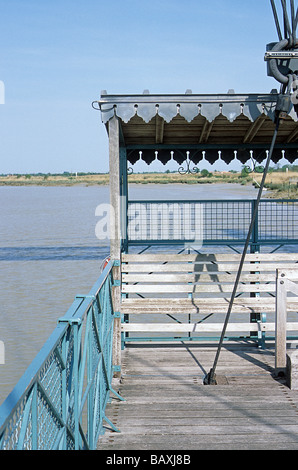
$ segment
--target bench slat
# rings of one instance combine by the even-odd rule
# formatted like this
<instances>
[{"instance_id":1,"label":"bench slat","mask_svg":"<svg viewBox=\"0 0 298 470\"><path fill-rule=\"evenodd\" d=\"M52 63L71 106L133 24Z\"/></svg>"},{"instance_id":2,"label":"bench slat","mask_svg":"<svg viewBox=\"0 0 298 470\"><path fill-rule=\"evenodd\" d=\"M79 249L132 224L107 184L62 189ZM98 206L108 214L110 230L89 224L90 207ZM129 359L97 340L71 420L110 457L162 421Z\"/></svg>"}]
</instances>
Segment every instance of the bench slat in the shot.
<instances>
[{"instance_id":1,"label":"bench slat","mask_svg":"<svg viewBox=\"0 0 298 470\"><path fill-rule=\"evenodd\" d=\"M231 293L233 290L233 284L226 285L222 284L209 285L195 284L190 285L184 284L147 284L125 285L122 285L122 293L185 293L193 294L206 293ZM275 284L243 284L238 286L237 293L243 292L248 293L275 292Z\"/></svg>"},{"instance_id":2,"label":"bench slat","mask_svg":"<svg viewBox=\"0 0 298 470\"><path fill-rule=\"evenodd\" d=\"M207 305L211 303L214 305L223 303L228 304L230 299L229 300L229 296L225 299L215 298L211 299L205 298L190 299L186 298L182 299L176 298L171 298L169 303L169 298L145 298L147 299L139 298L122 298L122 305L127 305L139 303L141 305L153 305L157 303L162 306L166 307L170 304L174 306L183 306L194 305L198 307L201 305ZM243 299L239 297L234 300L235 304L240 304L244 303L249 306L257 304L270 305L275 302L275 298L271 297L250 297ZM293 297L288 297L288 303L297 304L298 302L298 296Z\"/></svg>"},{"instance_id":3,"label":"bench slat","mask_svg":"<svg viewBox=\"0 0 298 470\"><path fill-rule=\"evenodd\" d=\"M191 300L187 299L160 299L147 299L122 299L122 314L154 314L152 313L169 314L188 313L195 314L226 313L229 305L229 299L212 299L211 303L209 299L195 299ZM235 299L233 305L232 312L239 313L275 313L275 298L255 298ZM298 312L298 297L287 301L287 308L289 312Z\"/></svg>"},{"instance_id":4,"label":"bench slat","mask_svg":"<svg viewBox=\"0 0 298 470\"><path fill-rule=\"evenodd\" d=\"M232 261L239 262L241 258L241 254L232 253L210 254L167 254L162 253L158 254L122 254L122 262L128 263L135 262L192 262L197 261L201 262L214 261ZM245 258L249 261L294 261L298 262L298 253L248 253Z\"/></svg>"},{"instance_id":5,"label":"bench slat","mask_svg":"<svg viewBox=\"0 0 298 470\"><path fill-rule=\"evenodd\" d=\"M199 279L195 273L174 274L160 273L149 273L145 274L141 273L123 273L122 278L122 283L135 283L139 282L143 283L154 282L171 283L175 282L179 283L184 282L199 282L203 285L206 283L222 283L227 282L234 283L236 278L236 273L226 274L219 273L211 274L213 273L207 274L208 273L200 274ZM243 274L240 279L240 282L276 282L276 273L257 274ZM297 271L297 277L298 275L298 269Z\"/></svg>"},{"instance_id":6,"label":"bench slat","mask_svg":"<svg viewBox=\"0 0 298 470\"><path fill-rule=\"evenodd\" d=\"M157 323L159 324L138 323L130 324L125 322L122 326L122 332L144 332L157 333L162 332L166 333L170 332L181 333L196 333L217 332L221 332L223 327L223 323L208 323L210 324L202 323L185 323L181 324L173 323ZM241 332L245 331L254 332L260 331L264 332L275 331L275 323L232 323L227 325L226 332ZM298 331L298 322L287 323L287 331Z\"/></svg>"},{"instance_id":7,"label":"bench slat","mask_svg":"<svg viewBox=\"0 0 298 470\"><path fill-rule=\"evenodd\" d=\"M229 272L238 272L239 266L237 263L217 263L208 265L206 264L186 264L143 264L122 264L122 273L151 273L165 272L169 273L173 272L180 273L185 273L190 272L198 275L201 273L212 273L222 272L220 273ZM275 272L277 268L282 269L293 269L296 263L282 263L279 267L277 262L267 263L244 263L242 271L255 272L262 272L266 271ZM298 270L298 263L297 268Z\"/></svg>"}]
</instances>

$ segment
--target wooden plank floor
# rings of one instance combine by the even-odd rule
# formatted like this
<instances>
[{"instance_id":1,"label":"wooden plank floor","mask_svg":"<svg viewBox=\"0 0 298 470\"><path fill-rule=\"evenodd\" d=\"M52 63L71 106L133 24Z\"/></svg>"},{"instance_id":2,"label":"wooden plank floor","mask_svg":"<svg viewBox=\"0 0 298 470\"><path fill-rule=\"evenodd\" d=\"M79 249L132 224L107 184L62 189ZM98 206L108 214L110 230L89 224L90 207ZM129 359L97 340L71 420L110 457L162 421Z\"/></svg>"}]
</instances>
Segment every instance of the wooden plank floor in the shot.
<instances>
[{"instance_id":1,"label":"wooden plank floor","mask_svg":"<svg viewBox=\"0 0 298 470\"><path fill-rule=\"evenodd\" d=\"M227 379L228 385L203 385L203 378L213 365L217 345L210 345L185 343L181 345L130 345L123 352L122 380L114 385L126 401L112 400L107 409L107 416L121 432L117 434L107 427L104 435L99 438L98 450L263 450L291 450L298 449L298 392L290 390L285 384L285 379L277 379L272 376L274 364L274 349L259 350L255 345L246 343L238 344L224 344L216 371L217 375Z\"/></svg>"}]
</instances>

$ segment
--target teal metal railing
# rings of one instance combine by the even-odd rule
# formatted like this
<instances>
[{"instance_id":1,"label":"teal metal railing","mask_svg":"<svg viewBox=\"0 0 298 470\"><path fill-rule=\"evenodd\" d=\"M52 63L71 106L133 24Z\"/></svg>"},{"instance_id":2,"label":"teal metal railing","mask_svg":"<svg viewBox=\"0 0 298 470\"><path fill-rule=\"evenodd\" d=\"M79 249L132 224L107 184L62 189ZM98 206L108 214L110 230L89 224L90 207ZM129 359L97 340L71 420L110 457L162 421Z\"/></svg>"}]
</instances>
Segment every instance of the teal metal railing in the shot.
<instances>
[{"instance_id":1,"label":"teal metal railing","mask_svg":"<svg viewBox=\"0 0 298 470\"><path fill-rule=\"evenodd\" d=\"M112 391L121 401L122 399L113 389L111 385L113 373L112 355L114 314L112 300L112 287L113 283L112 272L113 263L110 261L88 295L78 295L64 317L60 318L56 328L35 359L0 408L0 449L29 450L47 450L96 449L99 435L104 431L104 420L116 431L117 430L105 415L105 409Z\"/></svg>"},{"instance_id":2,"label":"teal metal railing","mask_svg":"<svg viewBox=\"0 0 298 470\"><path fill-rule=\"evenodd\" d=\"M205 245L241 245L245 243L255 204L255 200L228 200L188 200L128 201L128 208L125 248L136 245L192 244L195 240ZM260 247L266 245L298 244L298 199L262 199L260 203L257 216L254 224L250 244L251 251L259 251Z\"/></svg>"}]
</instances>

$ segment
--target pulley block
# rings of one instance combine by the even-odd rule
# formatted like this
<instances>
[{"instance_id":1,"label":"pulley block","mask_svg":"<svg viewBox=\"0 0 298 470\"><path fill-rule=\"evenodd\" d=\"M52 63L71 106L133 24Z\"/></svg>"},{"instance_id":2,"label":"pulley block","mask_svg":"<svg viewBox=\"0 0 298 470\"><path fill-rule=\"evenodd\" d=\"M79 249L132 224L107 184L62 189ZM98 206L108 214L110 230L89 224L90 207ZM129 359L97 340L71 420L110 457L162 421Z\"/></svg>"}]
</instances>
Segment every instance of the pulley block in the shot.
<instances>
[{"instance_id":1,"label":"pulley block","mask_svg":"<svg viewBox=\"0 0 298 470\"><path fill-rule=\"evenodd\" d=\"M286 85L289 83L289 75L298 75L298 39L292 47L290 47L290 40L284 39L277 43L271 43L267 45L264 59L267 61L267 72L268 76L273 77L280 83Z\"/></svg>"}]
</instances>

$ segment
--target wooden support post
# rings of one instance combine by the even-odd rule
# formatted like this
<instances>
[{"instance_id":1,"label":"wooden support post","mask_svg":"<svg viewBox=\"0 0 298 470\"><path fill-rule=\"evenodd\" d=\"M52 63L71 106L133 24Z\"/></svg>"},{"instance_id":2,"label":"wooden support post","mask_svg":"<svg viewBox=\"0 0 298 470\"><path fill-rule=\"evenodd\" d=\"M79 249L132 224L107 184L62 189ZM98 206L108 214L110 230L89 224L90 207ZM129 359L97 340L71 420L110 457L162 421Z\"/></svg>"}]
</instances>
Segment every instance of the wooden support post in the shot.
<instances>
[{"instance_id":1,"label":"wooden support post","mask_svg":"<svg viewBox=\"0 0 298 470\"><path fill-rule=\"evenodd\" d=\"M121 251L127 253L128 249L128 240L127 227L128 219L127 221L128 213L128 189L127 166L127 155L125 146L120 146L119 152L120 164L120 194L121 198L120 211L121 235L122 241L122 246Z\"/></svg>"},{"instance_id":2,"label":"wooden support post","mask_svg":"<svg viewBox=\"0 0 298 470\"><path fill-rule=\"evenodd\" d=\"M285 372L286 366L286 339L287 317L287 285L285 275L282 271L277 269L276 272L276 300L275 331L275 372L277 376L281 372Z\"/></svg>"},{"instance_id":3,"label":"wooden support post","mask_svg":"<svg viewBox=\"0 0 298 470\"><path fill-rule=\"evenodd\" d=\"M111 207L110 224L110 253L112 261L116 261L120 260L121 250L121 237L120 214L120 162L119 139L119 120L114 116L109 122L109 157L110 179L110 203ZM115 377L120 376L121 360L121 318L120 315L115 318L114 327L113 350L113 364L115 367ZM113 268L113 280L114 284L112 293L114 312L120 313L121 279L121 272L120 263L117 263Z\"/></svg>"}]
</instances>

